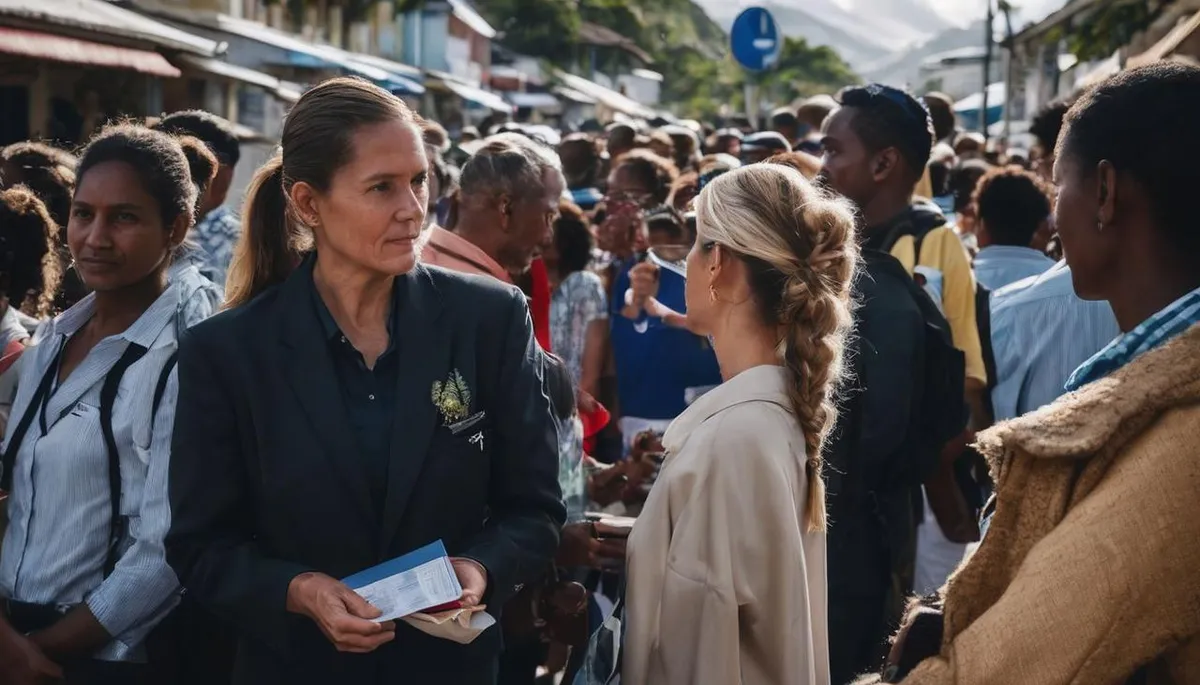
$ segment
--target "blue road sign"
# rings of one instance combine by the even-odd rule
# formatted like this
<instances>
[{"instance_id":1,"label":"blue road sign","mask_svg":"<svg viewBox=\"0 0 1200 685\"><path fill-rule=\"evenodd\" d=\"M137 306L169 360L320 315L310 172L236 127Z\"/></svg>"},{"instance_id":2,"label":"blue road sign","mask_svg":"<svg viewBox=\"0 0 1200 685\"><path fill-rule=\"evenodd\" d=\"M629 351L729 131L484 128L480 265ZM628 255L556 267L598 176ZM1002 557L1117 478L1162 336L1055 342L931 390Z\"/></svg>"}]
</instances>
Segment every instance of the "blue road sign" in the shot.
<instances>
[{"instance_id":1,"label":"blue road sign","mask_svg":"<svg viewBox=\"0 0 1200 685\"><path fill-rule=\"evenodd\" d=\"M773 65L779 57L783 42L777 23L767 9L759 7L751 7L741 12L735 21L731 30L731 47L735 59L746 68L753 71L762 71Z\"/></svg>"}]
</instances>

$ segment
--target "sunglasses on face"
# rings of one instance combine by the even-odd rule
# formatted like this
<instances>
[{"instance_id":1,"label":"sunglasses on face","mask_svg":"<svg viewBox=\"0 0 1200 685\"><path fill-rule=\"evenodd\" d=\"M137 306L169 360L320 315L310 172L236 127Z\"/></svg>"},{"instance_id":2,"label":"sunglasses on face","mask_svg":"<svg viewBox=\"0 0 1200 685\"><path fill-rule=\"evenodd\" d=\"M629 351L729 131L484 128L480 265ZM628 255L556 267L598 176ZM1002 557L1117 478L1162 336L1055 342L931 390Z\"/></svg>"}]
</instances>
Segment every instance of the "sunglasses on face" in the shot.
<instances>
[{"instance_id":1,"label":"sunglasses on face","mask_svg":"<svg viewBox=\"0 0 1200 685\"><path fill-rule=\"evenodd\" d=\"M618 191L605 195L604 200L607 204L625 204L642 205L650 201L652 194L647 192Z\"/></svg>"}]
</instances>

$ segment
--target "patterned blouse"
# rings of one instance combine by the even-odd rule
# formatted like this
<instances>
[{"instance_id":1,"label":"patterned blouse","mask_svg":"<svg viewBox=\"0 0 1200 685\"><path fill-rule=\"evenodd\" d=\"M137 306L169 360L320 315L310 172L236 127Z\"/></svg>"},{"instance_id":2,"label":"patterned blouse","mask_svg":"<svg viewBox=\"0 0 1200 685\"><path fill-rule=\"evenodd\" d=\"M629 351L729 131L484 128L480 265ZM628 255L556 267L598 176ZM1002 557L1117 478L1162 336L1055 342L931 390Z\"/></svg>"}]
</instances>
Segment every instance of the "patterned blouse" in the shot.
<instances>
[{"instance_id":1,"label":"patterned blouse","mask_svg":"<svg viewBox=\"0 0 1200 685\"><path fill-rule=\"evenodd\" d=\"M571 373L573 382L578 385L580 381L588 326L594 321L607 319L607 300L603 283L599 275L587 270L573 273L561 282L552 294L550 312L551 346L556 355L563 359Z\"/></svg>"}]
</instances>

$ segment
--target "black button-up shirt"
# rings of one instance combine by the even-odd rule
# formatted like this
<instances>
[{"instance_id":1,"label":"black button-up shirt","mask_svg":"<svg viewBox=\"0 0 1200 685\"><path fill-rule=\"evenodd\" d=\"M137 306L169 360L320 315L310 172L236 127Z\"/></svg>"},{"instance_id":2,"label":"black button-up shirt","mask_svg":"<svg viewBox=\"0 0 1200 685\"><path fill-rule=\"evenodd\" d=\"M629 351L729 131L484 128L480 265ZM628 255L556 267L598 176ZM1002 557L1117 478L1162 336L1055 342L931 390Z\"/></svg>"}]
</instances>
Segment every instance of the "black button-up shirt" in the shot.
<instances>
[{"instance_id":1,"label":"black button-up shirt","mask_svg":"<svg viewBox=\"0 0 1200 685\"><path fill-rule=\"evenodd\" d=\"M389 345L372 368L368 368L362 355L342 332L314 285L313 290L314 303L329 345L334 370L353 432L349 437L367 472L374 506L382 514L388 479L392 431L396 409L399 360L396 344L395 324L403 298L404 279L396 279L393 287L392 304L388 320Z\"/></svg>"}]
</instances>

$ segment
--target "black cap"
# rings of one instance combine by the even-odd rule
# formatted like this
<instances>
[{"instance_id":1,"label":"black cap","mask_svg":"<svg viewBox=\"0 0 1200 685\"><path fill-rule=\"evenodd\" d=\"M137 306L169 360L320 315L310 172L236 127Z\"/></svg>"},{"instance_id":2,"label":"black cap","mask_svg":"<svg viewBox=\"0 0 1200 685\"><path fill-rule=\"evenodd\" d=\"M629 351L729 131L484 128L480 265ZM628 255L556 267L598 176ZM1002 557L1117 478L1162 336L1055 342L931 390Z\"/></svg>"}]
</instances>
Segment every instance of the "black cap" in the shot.
<instances>
[{"instance_id":1,"label":"black cap","mask_svg":"<svg viewBox=\"0 0 1200 685\"><path fill-rule=\"evenodd\" d=\"M777 132L771 131L764 131L751 134L743 138L742 147L743 152L763 150L782 153L791 151L791 145L783 135Z\"/></svg>"}]
</instances>

